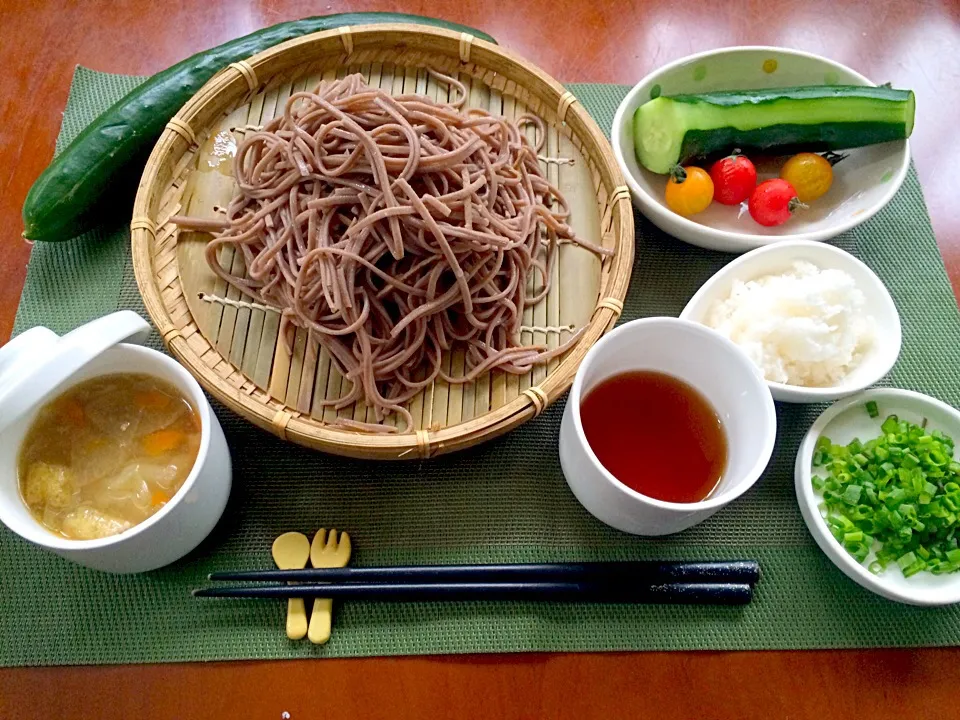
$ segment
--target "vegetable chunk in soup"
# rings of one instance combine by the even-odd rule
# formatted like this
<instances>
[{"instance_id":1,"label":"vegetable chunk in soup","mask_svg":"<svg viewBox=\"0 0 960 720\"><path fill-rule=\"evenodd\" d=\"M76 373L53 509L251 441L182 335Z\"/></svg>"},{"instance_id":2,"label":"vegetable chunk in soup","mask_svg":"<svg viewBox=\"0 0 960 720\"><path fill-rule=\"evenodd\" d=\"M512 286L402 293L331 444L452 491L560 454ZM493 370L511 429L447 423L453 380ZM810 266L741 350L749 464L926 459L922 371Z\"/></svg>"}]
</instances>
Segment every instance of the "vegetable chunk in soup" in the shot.
<instances>
[{"instance_id":1,"label":"vegetable chunk in soup","mask_svg":"<svg viewBox=\"0 0 960 720\"><path fill-rule=\"evenodd\" d=\"M198 413L176 388L162 380L143 374L112 374L91 379L74 386L41 408L19 451L18 476L21 495L34 517L51 532L69 539L86 540L119 534L150 517L171 499L189 475L199 452L201 432Z\"/></svg>"}]
</instances>

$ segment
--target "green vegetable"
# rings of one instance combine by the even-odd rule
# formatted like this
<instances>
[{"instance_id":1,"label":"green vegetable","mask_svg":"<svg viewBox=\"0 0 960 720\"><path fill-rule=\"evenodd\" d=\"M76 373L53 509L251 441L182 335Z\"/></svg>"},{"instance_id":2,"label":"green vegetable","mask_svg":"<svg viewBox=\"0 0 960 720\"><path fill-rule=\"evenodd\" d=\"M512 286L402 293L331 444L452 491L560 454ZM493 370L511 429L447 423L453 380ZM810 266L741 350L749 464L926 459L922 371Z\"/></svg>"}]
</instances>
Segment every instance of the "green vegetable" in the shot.
<instances>
[{"instance_id":1,"label":"green vegetable","mask_svg":"<svg viewBox=\"0 0 960 720\"><path fill-rule=\"evenodd\" d=\"M287 40L311 33L349 25L392 23L417 23L470 33L489 42L496 42L491 36L468 27L436 19L407 14L372 12L314 17L278 24L197 54L153 76L117 102L86 127L43 172L30 189L23 207L24 237L33 240L66 240L88 229L98 221L93 207L107 192L110 182L125 170L135 169L158 138L169 120L211 77L228 64L244 59Z\"/></svg>"},{"instance_id":2,"label":"green vegetable","mask_svg":"<svg viewBox=\"0 0 960 720\"><path fill-rule=\"evenodd\" d=\"M705 93L697 95L660 96L639 107L634 116L634 142L638 161L650 171L663 174L691 158L729 152L736 148L746 152L757 150L789 154L800 150L812 152L857 147L909 137L913 129L915 102L913 91L874 87L834 85Z\"/></svg>"},{"instance_id":3,"label":"green vegetable","mask_svg":"<svg viewBox=\"0 0 960 720\"><path fill-rule=\"evenodd\" d=\"M878 417L879 411L876 401L868 401L865 405L866 410L868 413L869 417L874 418Z\"/></svg>"},{"instance_id":4,"label":"green vegetable","mask_svg":"<svg viewBox=\"0 0 960 720\"><path fill-rule=\"evenodd\" d=\"M820 437L814 450L814 465L824 470L812 477L813 487L824 496L821 509L831 533L844 548L860 562L865 561L873 548L877 557L867 568L877 574L894 562L906 578L924 570L937 574L960 571L960 463L953 460L954 440L942 432L904 421L892 414L883 421L879 436L865 443L856 439L845 446L834 445L826 436Z\"/></svg>"}]
</instances>

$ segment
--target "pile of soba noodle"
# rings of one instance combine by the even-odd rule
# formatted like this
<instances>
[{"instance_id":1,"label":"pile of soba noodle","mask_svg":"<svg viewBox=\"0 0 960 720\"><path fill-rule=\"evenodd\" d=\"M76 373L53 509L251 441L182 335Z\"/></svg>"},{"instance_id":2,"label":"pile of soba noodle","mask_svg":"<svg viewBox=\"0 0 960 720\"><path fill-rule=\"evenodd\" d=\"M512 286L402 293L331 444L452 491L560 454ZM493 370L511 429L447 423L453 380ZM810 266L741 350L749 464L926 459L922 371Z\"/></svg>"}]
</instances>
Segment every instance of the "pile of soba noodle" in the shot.
<instances>
[{"instance_id":1,"label":"pile of soba noodle","mask_svg":"<svg viewBox=\"0 0 960 720\"><path fill-rule=\"evenodd\" d=\"M516 123L478 109L464 108L465 89L457 80L429 71L459 95L455 102L439 103L418 94L392 95L367 85L360 74L321 84L312 92L294 92L281 115L239 142L234 167L238 188L222 223L174 218L183 227L216 231L205 253L211 268L231 286L282 311L282 323L304 328L329 352L353 387L343 398L323 401L341 409L360 399L376 411L377 424L341 420L339 424L358 430L392 432L397 428L381 424L386 413L397 412L412 432L411 416L403 404L439 377L451 383L467 382L494 368L519 375L565 351L580 335L553 349L519 342L523 309L546 297L560 241L574 242L602 256L610 252L576 237L566 221L569 212L563 196L543 175L536 155L545 130L539 118L522 119L537 126L540 141L533 148ZM217 252L230 245L244 255L246 275L235 275L220 265ZM442 368L441 357L455 346L465 349L465 373L454 377Z\"/></svg>"}]
</instances>

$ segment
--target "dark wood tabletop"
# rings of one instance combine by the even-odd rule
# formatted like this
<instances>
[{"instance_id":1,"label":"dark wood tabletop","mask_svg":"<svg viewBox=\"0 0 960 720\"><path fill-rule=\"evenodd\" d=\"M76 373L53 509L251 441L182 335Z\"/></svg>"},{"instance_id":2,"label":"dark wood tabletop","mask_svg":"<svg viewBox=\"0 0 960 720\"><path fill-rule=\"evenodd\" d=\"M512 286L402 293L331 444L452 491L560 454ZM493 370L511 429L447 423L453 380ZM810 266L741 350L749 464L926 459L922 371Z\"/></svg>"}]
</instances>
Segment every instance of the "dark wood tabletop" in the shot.
<instances>
[{"instance_id":1,"label":"dark wood tabletop","mask_svg":"<svg viewBox=\"0 0 960 720\"><path fill-rule=\"evenodd\" d=\"M277 22L311 15L364 10L390 10L437 16L483 29L560 80L633 84L655 67L689 54L723 46L751 44L782 45L826 55L879 81L916 91L919 117L911 145L938 241L955 293L960 287L960 132L960 2L954 0L847 2L843 0L755 0L684 2L665 0L416 0L386 1L229 0L0 0L0 305L0 344L9 338L30 251L20 238L22 203L30 185L51 158L74 65L129 74L152 74L195 52ZM268 662L244 662L0 670L0 718L257 718L303 720L307 718L550 718L619 717L692 718L959 717L960 651L953 649L855 651L543 654Z\"/></svg>"}]
</instances>

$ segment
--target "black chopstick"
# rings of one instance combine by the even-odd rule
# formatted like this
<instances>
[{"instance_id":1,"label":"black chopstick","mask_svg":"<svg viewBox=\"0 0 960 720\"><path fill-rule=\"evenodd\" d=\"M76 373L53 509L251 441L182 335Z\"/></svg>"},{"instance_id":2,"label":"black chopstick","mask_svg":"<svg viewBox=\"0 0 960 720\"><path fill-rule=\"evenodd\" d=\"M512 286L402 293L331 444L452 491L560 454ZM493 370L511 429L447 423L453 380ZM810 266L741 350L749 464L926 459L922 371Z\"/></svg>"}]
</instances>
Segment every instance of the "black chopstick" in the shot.
<instances>
[{"instance_id":1,"label":"black chopstick","mask_svg":"<svg viewBox=\"0 0 960 720\"><path fill-rule=\"evenodd\" d=\"M760 579L759 563L751 560L679 562L639 561L542 564L365 567L324 569L232 571L213 572L208 577L212 580L279 582L283 581L352 583L357 582L399 583L416 582L424 584L442 582L456 583L525 582L639 582L650 584L672 582L754 584Z\"/></svg>"},{"instance_id":2,"label":"black chopstick","mask_svg":"<svg viewBox=\"0 0 960 720\"><path fill-rule=\"evenodd\" d=\"M660 583L656 584L628 583L617 585L608 583L544 582L458 583L443 582L439 583L318 584L205 588L192 591L195 596L209 598L310 598L321 597L342 600L371 600L396 602L419 601L521 600L528 601L562 601L571 602L745 605L752 599L753 587L746 583Z\"/></svg>"}]
</instances>

